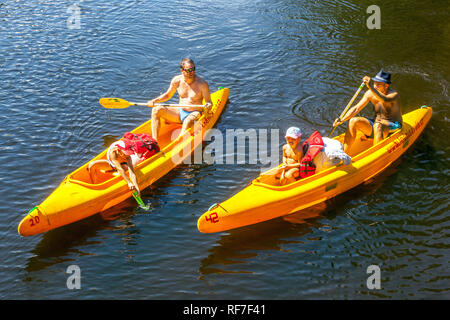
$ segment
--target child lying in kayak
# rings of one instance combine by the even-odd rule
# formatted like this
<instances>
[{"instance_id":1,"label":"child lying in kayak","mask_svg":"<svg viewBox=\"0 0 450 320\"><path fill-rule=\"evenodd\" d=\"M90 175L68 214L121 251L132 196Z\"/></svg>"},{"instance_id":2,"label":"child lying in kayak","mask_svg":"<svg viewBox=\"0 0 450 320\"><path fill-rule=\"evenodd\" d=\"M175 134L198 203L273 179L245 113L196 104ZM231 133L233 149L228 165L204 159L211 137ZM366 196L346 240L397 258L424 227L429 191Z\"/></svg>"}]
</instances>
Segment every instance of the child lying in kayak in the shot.
<instances>
[{"instance_id":1,"label":"child lying in kayak","mask_svg":"<svg viewBox=\"0 0 450 320\"><path fill-rule=\"evenodd\" d=\"M150 157L159 151L159 147L154 139L152 139L150 135L144 134L135 134L127 132L123 139L113 142L108 149L106 153L106 159L96 160L89 163L88 170L91 177L91 181L95 183L96 170L105 171L105 172L116 171L120 174L127 183L130 190L136 190L140 197L140 190L137 182L136 175L134 170L137 165ZM127 168L129 173L127 178L126 172ZM95 170L91 170L95 166Z\"/></svg>"},{"instance_id":2,"label":"child lying in kayak","mask_svg":"<svg viewBox=\"0 0 450 320\"><path fill-rule=\"evenodd\" d=\"M286 132L285 138L287 143L283 147L283 164L279 167L277 172L275 173L276 177L280 179L280 185L288 184L295 181L299 178L300 174L299 166L301 160L303 156L302 147L300 143L301 137L301 130L296 127L290 127Z\"/></svg>"}]
</instances>

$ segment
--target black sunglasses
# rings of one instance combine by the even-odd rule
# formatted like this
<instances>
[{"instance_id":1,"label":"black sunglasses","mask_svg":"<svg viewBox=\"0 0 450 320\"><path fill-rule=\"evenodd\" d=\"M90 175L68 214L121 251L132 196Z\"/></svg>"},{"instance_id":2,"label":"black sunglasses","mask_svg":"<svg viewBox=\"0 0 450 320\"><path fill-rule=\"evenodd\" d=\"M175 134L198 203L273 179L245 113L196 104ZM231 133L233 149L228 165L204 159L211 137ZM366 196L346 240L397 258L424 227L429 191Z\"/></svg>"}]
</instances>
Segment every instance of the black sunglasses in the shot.
<instances>
[{"instance_id":1,"label":"black sunglasses","mask_svg":"<svg viewBox=\"0 0 450 320\"><path fill-rule=\"evenodd\" d=\"M195 67L196 66L192 67L188 69L187 69L183 67L182 68L185 72L190 73L195 71Z\"/></svg>"}]
</instances>

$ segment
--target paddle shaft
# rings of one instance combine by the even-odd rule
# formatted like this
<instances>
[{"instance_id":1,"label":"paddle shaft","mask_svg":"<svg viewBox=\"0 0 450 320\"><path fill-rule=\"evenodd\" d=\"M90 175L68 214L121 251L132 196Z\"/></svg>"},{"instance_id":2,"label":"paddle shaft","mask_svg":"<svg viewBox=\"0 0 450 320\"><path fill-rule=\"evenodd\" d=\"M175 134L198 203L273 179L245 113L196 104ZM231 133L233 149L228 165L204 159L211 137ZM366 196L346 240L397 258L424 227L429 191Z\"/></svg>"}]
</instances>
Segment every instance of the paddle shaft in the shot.
<instances>
[{"instance_id":1,"label":"paddle shaft","mask_svg":"<svg viewBox=\"0 0 450 320\"><path fill-rule=\"evenodd\" d=\"M187 105L175 104L171 104L155 103L152 107L156 106L169 107L177 108L186 107L206 107L203 105ZM148 107L147 103L138 103L130 102L130 105L135 106L146 106Z\"/></svg>"},{"instance_id":2,"label":"paddle shaft","mask_svg":"<svg viewBox=\"0 0 450 320\"><path fill-rule=\"evenodd\" d=\"M339 121L345 115L350 107L353 103L356 98L359 94L362 89L365 85L363 81L359 87L357 91L354 95L350 101L347 105L346 107L339 117ZM338 126L334 127L328 136L329 137L330 137L334 131L337 127Z\"/></svg>"},{"instance_id":3,"label":"paddle shaft","mask_svg":"<svg viewBox=\"0 0 450 320\"><path fill-rule=\"evenodd\" d=\"M159 106L177 108L184 107L188 108L189 107L203 108L206 106L202 105L198 105L176 104L171 104L159 103L155 104L152 106L150 106L146 103L129 102L129 101L119 98L102 98L98 101L103 107L111 109L120 109L127 108L130 106L143 106L150 107Z\"/></svg>"}]
</instances>

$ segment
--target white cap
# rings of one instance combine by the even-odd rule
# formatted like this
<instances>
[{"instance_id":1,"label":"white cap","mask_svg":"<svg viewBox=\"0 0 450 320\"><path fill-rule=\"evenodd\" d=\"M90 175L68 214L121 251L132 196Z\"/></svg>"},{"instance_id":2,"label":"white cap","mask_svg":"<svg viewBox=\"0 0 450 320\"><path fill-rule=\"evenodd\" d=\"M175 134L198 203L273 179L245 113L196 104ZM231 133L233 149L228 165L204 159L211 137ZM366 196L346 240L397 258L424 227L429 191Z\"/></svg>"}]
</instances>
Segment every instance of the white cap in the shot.
<instances>
[{"instance_id":1,"label":"white cap","mask_svg":"<svg viewBox=\"0 0 450 320\"><path fill-rule=\"evenodd\" d=\"M300 135L302 134L300 128L296 127L291 127L287 129L285 137L290 137L296 139L302 136Z\"/></svg>"}]
</instances>

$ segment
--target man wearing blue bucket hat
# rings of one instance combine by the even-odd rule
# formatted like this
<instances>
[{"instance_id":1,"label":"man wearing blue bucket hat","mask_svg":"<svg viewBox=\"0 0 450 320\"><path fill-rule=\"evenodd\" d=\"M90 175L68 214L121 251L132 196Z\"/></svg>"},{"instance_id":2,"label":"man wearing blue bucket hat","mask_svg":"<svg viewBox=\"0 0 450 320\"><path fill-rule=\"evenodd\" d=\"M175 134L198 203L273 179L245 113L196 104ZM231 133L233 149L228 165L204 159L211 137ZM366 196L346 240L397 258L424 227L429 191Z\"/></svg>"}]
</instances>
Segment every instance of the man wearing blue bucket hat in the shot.
<instances>
[{"instance_id":1,"label":"man wearing blue bucket hat","mask_svg":"<svg viewBox=\"0 0 450 320\"><path fill-rule=\"evenodd\" d=\"M333 125L336 126L350 119L346 132L344 142L344 152L348 153L351 146L354 142L356 137L357 131L361 131L368 138L373 137L375 145L387 136L389 132L398 129L402 127L402 116L398 93L390 88L391 80L391 74L382 70L372 79L367 76L363 77L363 81L369 90L364 94L363 98L342 117L336 119ZM375 118L355 117L370 101L374 107Z\"/></svg>"}]
</instances>

